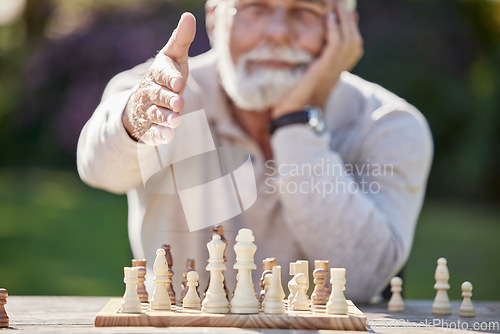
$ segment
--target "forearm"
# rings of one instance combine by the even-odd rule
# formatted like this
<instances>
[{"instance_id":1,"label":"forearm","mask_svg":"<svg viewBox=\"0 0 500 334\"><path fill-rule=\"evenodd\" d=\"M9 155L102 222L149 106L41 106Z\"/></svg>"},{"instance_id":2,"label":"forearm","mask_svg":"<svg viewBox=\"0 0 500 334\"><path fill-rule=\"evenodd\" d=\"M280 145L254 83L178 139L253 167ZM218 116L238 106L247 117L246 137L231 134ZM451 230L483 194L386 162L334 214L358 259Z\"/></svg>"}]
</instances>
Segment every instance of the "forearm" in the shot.
<instances>
[{"instance_id":1,"label":"forearm","mask_svg":"<svg viewBox=\"0 0 500 334\"><path fill-rule=\"evenodd\" d=\"M369 175L355 178L345 170L344 162L339 154L329 148L329 135L319 137L304 126L297 125L278 131L273 138L273 147L277 166L280 167L277 184L286 222L294 233L296 240L301 244L303 253L312 259L333 259L332 266L348 268L348 295L355 300L366 300L386 284L386 280L398 270L407 259L413 238L414 228L422 200L423 190L407 192L402 180L397 185L391 184L391 176L373 178ZM291 171L300 165L299 173Z\"/></svg>"},{"instance_id":2,"label":"forearm","mask_svg":"<svg viewBox=\"0 0 500 334\"><path fill-rule=\"evenodd\" d=\"M137 155L138 143L131 139L124 128L122 121L122 114L132 90L126 90L108 97L101 103L83 129L79 139L77 154L77 161L78 171L83 181L92 186L116 193L124 193L128 190L142 183Z\"/></svg>"}]
</instances>

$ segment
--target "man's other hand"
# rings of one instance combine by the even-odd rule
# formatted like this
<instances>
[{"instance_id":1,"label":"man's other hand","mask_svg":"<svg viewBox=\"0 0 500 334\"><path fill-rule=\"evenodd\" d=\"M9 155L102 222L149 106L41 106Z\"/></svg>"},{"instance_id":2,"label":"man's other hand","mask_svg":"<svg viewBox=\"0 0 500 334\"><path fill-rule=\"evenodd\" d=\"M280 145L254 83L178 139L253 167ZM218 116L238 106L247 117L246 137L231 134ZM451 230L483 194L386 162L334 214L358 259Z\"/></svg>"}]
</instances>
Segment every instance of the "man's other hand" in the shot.
<instances>
[{"instance_id":1,"label":"man's other hand","mask_svg":"<svg viewBox=\"0 0 500 334\"><path fill-rule=\"evenodd\" d=\"M275 119L285 114L303 109L307 105L311 105L323 107L327 99L333 88L337 83L342 72L351 70L359 61L363 54L363 41L358 26L358 20L357 13L348 11L343 2L335 0L333 10L325 19L325 44L321 53L317 59L310 65L297 85L273 108L271 117Z\"/></svg>"},{"instance_id":2,"label":"man's other hand","mask_svg":"<svg viewBox=\"0 0 500 334\"><path fill-rule=\"evenodd\" d=\"M148 71L131 96L125 108L122 119L125 129L132 138L150 145L158 145L168 143L174 139L174 128L180 124L180 112L184 106L183 92L188 78L188 51L196 33L196 24L195 17L190 13L184 13L181 17L177 27L167 43L160 51Z\"/></svg>"}]
</instances>

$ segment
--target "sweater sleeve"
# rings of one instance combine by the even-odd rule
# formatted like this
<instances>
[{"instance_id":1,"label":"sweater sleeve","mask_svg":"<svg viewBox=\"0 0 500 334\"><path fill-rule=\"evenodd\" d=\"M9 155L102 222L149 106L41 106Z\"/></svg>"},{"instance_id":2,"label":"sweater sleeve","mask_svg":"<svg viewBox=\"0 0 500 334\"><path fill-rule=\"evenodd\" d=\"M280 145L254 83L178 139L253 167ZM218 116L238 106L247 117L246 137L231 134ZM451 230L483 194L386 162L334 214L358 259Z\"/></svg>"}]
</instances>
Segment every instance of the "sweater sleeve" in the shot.
<instances>
[{"instance_id":1,"label":"sweater sleeve","mask_svg":"<svg viewBox=\"0 0 500 334\"><path fill-rule=\"evenodd\" d=\"M112 192L122 194L142 183L137 152L141 145L130 138L122 123L122 114L135 85L140 81L150 64L145 63L114 77L107 86L100 104L84 127L80 135L77 150L77 165L79 174L82 180L91 186Z\"/></svg>"},{"instance_id":2,"label":"sweater sleeve","mask_svg":"<svg viewBox=\"0 0 500 334\"><path fill-rule=\"evenodd\" d=\"M285 220L306 257L314 259L333 259L331 266L347 268L346 296L357 301L367 301L384 288L391 276L397 273L407 260L412 244L416 223L422 204L433 151L431 135L424 117L404 110L392 110L379 116L363 130L363 139L356 144L356 149L359 153L354 164L346 163L338 152L330 148L330 137L336 133L327 133L319 136L304 125L292 125L278 129L272 138L272 145L278 171L277 182Z\"/></svg>"}]
</instances>

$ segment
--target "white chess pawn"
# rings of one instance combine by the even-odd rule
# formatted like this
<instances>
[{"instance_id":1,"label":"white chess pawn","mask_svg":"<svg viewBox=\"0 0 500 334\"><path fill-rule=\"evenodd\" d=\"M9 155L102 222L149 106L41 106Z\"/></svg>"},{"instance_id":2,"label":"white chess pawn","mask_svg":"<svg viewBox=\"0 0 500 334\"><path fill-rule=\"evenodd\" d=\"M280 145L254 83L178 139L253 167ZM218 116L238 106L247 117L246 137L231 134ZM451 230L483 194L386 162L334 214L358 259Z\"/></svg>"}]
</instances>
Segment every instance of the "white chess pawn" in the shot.
<instances>
[{"instance_id":1,"label":"white chess pawn","mask_svg":"<svg viewBox=\"0 0 500 334\"><path fill-rule=\"evenodd\" d=\"M348 304L344 294L346 279L345 280L346 268L331 268L330 275L331 277L330 282L332 285L332 291L329 300L327 304L327 313L331 314L342 315L347 315L348 311Z\"/></svg>"},{"instance_id":2,"label":"white chess pawn","mask_svg":"<svg viewBox=\"0 0 500 334\"><path fill-rule=\"evenodd\" d=\"M226 245L221 239L221 235L214 234L211 241L207 245L209 253L209 263L206 268L210 273L210 283L202 303L202 312L222 314L229 313L229 303L226 297L223 285L224 278L223 273L226 268L223 256Z\"/></svg>"},{"instance_id":3,"label":"white chess pawn","mask_svg":"<svg viewBox=\"0 0 500 334\"><path fill-rule=\"evenodd\" d=\"M396 276L391 279L390 283L392 295L388 303L388 311L391 312L399 312L404 311L405 306L404 301L401 294L402 290L403 281L400 277Z\"/></svg>"},{"instance_id":4,"label":"white chess pawn","mask_svg":"<svg viewBox=\"0 0 500 334\"><path fill-rule=\"evenodd\" d=\"M272 269L272 275L271 284L265 296L264 303L264 314L285 314L286 312L284 300L285 294L282 287L281 280L281 266L274 266Z\"/></svg>"},{"instance_id":5,"label":"white chess pawn","mask_svg":"<svg viewBox=\"0 0 500 334\"><path fill-rule=\"evenodd\" d=\"M191 271L187 273L187 283L188 289L182 303L183 308L191 309L195 309L199 310L201 307L201 301L196 290L196 288L198 285L199 274L195 271Z\"/></svg>"},{"instance_id":6,"label":"white chess pawn","mask_svg":"<svg viewBox=\"0 0 500 334\"><path fill-rule=\"evenodd\" d=\"M294 276L289 280L288 284L288 288L290 292L288 296L288 305L292 305L291 304L297 291L296 286L295 275L299 273L298 268L299 270L299 266L300 265L295 262L291 262L289 266L289 274Z\"/></svg>"},{"instance_id":7,"label":"white chess pawn","mask_svg":"<svg viewBox=\"0 0 500 334\"><path fill-rule=\"evenodd\" d=\"M438 265L435 272L435 278L436 282L433 288L437 290L437 293L432 306L432 313L436 315L447 315L451 314L451 305L448 296L447 291L450 287L449 282L449 272L447 266L447 260L443 257L438 259L437 263Z\"/></svg>"},{"instance_id":8,"label":"white chess pawn","mask_svg":"<svg viewBox=\"0 0 500 334\"><path fill-rule=\"evenodd\" d=\"M138 267L124 267L124 281L126 285L126 289L123 298L121 309L122 313L141 313L141 304L137 290L137 285L139 281L138 274Z\"/></svg>"},{"instance_id":9,"label":"white chess pawn","mask_svg":"<svg viewBox=\"0 0 500 334\"><path fill-rule=\"evenodd\" d=\"M297 289L297 291L291 305L293 311L309 311L309 299L306 292L306 288L307 278L303 273L300 273L295 276L295 280Z\"/></svg>"},{"instance_id":10,"label":"white chess pawn","mask_svg":"<svg viewBox=\"0 0 500 334\"><path fill-rule=\"evenodd\" d=\"M254 255L258 247L254 243L255 237L254 239L253 232L249 229L243 228L239 230L234 248L237 257L234 269L238 270L237 278L237 282L233 297L231 301L231 313L242 314L257 314L259 311L259 301L258 301L252 280L252 276L251 272L257 268L254 262Z\"/></svg>"},{"instance_id":11,"label":"white chess pawn","mask_svg":"<svg viewBox=\"0 0 500 334\"><path fill-rule=\"evenodd\" d=\"M464 298L459 311L459 315L462 317L475 317L475 310L471 300L473 285L469 282L467 281L463 283L461 287L462 291L462 295Z\"/></svg>"},{"instance_id":12,"label":"white chess pawn","mask_svg":"<svg viewBox=\"0 0 500 334\"><path fill-rule=\"evenodd\" d=\"M165 250L161 248L156 250L156 258L153 265L155 288L153 294L151 298L150 305L151 310L171 310L171 302L170 297L168 291L167 284L171 281L169 278L168 268L168 264L165 255Z\"/></svg>"}]
</instances>

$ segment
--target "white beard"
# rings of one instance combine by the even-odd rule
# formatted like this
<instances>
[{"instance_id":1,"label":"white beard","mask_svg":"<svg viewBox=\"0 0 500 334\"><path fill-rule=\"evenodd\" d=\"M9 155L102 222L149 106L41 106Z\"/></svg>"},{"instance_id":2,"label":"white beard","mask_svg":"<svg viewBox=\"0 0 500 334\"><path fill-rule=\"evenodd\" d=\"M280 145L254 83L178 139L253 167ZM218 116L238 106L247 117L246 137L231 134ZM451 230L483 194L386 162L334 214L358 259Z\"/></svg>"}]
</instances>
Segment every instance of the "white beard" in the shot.
<instances>
[{"instance_id":1,"label":"white beard","mask_svg":"<svg viewBox=\"0 0 500 334\"><path fill-rule=\"evenodd\" d=\"M226 23L219 21L214 30L214 48L217 54L217 65L219 72L222 86L228 95L239 108L258 111L264 111L276 105L298 82L307 68L314 58L312 54L304 50L267 45L262 45L240 56L235 67L233 63L228 45L229 35ZM290 69L256 69L248 74L248 63L257 60L283 61L298 65Z\"/></svg>"}]
</instances>

